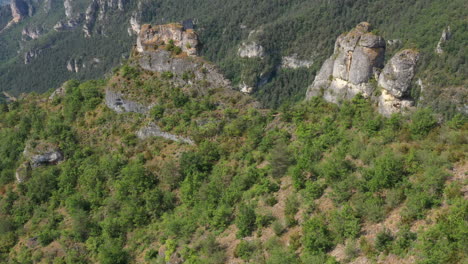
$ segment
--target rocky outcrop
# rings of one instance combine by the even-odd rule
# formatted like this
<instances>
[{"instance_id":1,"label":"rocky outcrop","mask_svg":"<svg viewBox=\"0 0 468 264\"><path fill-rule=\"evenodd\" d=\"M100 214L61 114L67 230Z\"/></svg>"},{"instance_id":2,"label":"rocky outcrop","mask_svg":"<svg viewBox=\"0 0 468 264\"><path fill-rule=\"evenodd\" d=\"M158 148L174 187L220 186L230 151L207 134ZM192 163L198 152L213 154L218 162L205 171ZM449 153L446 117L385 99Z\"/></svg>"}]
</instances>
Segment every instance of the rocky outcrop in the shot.
<instances>
[{"instance_id":1,"label":"rocky outcrop","mask_svg":"<svg viewBox=\"0 0 468 264\"><path fill-rule=\"evenodd\" d=\"M64 0L64 4L65 14L67 19L71 19L73 15L73 8L71 2L73 1L69 0Z\"/></svg>"},{"instance_id":2,"label":"rocky outcrop","mask_svg":"<svg viewBox=\"0 0 468 264\"><path fill-rule=\"evenodd\" d=\"M444 52L442 48L442 45L447 41L451 39L452 35L450 26L447 26L447 28L443 30L441 37L437 45L436 50L435 50L437 54L441 54Z\"/></svg>"},{"instance_id":3,"label":"rocky outcrop","mask_svg":"<svg viewBox=\"0 0 468 264\"><path fill-rule=\"evenodd\" d=\"M66 86L67 82L66 81L63 85L55 90L54 91L49 97L49 100L53 100L57 98L65 96L66 92Z\"/></svg>"},{"instance_id":4,"label":"rocky outcrop","mask_svg":"<svg viewBox=\"0 0 468 264\"><path fill-rule=\"evenodd\" d=\"M189 56L195 56L197 53L197 48L199 43L198 36L193 29L186 29L183 25L178 23L162 25L153 26L146 24L142 26L138 35L137 42L137 52L152 51L172 43L173 45L178 47Z\"/></svg>"},{"instance_id":5,"label":"rocky outcrop","mask_svg":"<svg viewBox=\"0 0 468 264\"><path fill-rule=\"evenodd\" d=\"M81 61L80 59L71 59L67 61L67 65L66 67L69 72L71 72L78 73L84 66Z\"/></svg>"},{"instance_id":6,"label":"rocky outcrop","mask_svg":"<svg viewBox=\"0 0 468 264\"><path fill-rule=\"evenodd\" d=\"M108 107L118 113L132 112L144 114L148 112L149 108L139 103L130 100L124 99L124 97L122 94L112 91L108 89L105 94L105 102Z\"/></svg>"},{"instance_id":7,"label":"rocky outcrop","mask_svg":"<svg viewBox=\"0 0 468 264\"><path fill-rule=\"evenodd\" d=\"M19 22L22 19L28 15L30 11L28 10L30 9L28 5L25 1L21 0L11 0L10 5L11 10L13 19L12 22L15 23Z\"/></svg>"},{"instance_id":8,"label":"rocky outcrop","mask_svg":"<svg viewBox=\"0 0 468 264\"><path fill-rule=\"evenodd\" d=\"M378 84L381 89L382 87L382 93L379 99L378 105L380 113L387 116L413 106L413 101L409 98L408 94L415 72L415 68L420 54L416 51L407 49L399 52L388 62L379 77Z\"/></svg>"},{"instance_id":9,"label":"rocky outcrop","mask_svg":"<svg viewBox=\"0 0 468 264\"><path fill-rule=\"evenodd\" d=\"M403 97L407 93L410 86L415 73L415 67L419 57L419 53L414 50L407 49L401 51L394 55L386 65L379 77L378 84L387 91L394 96L399 98Z\"/></svg>"},{"instance_id":10,"label":"rocky outcrop","mask_svg":"<svg viewBox=\"0 0 468 264\"><path fill-rule=\"evenodd\" d=\"M43 33L43 32L42 28L38 27L24 27L22 31L22 39L25 40L31 40L38 39Z\"/></svg>"},{"instance_id":11,"label":"rocky outcrop","mask_svg":"<svg viewBox=\"0 0 468 264\"><path fill-rule=\"evenodd\" d=\"M83 31L86 37L91 37L92 32L95 26L98 21L103 21L109 15L110 11L115 10L120 11L124 11L124 0L93 0L87 8L85 14L85 19L83 27Z\"/></svg>"},{"instance_id":12,"label":"rocky outcrop","mask_svg":"<svg viewBox=\"0 0 468 264\"><path fill-rule=\"evenodd\" d=\"M336 42L334 54L324 63L307 92L306 98L309 99L314 96L323 96L325 100L335 103L339 103L343 100L350 99L359 94L372 99L377 103L380 113L387 115L400 111L413 105L412 100L408 98L408 94L418 58L418 52L411 50L404 50L398 53L383 67L385 52L385 42L383 38L372 33L370 23L362 22L354 29L348 33L339 36ZM375 92L379 86L380 94Z\"/></svg>"},{"instance_id":13,"label":"rocky outcrop","mask_svg":"<svg viewBox=\"0 0 468 264\"><path fill-rule=\"evenodd\" d=\"M313 65L313 61L311 60L303 60L299 59L297 54L295 54L291 56L286 56L282 58L282 62L281 67L284 68L294 69L301 68L308 68L312 66Z\"/></svg>"},{"instance_id":14,"label":"rocky outcrop","mask_svg":"<svg viewBox=\"0 0 468 264\"><path fill-rule=\"evenodd\" d=\"M230 85L230 83L217 69L214 65L208 63L197 57L176 57L172 56L171 52L164 50L153 50L155 51L146 50L139 54L138 62L143 69L160 73L170 72L179 77L189 74L193 77L186 81L190 82L197 81L206 81L215 86L222 87L226 87Z\"/></svg>"},{"instance_id":15,"label":"rocky outcrop","mask_svg":"<svg viewBox=\"0 0 468 264\"><path fill-rule=\"evenodd\" d=\"M54 28L55 31L59 31L70 30L75 28L78 26L79 26L81 20L82 20L81 16L77 16L79 17L72 18L68 20L64 21L60 21L55 24L53 28Z\"/></svg>"},{"instance_id":16,"label":"rocky outcrop","mask_svg":"<svg viewBox=\"0 0 468 264\"><path fill-rule=\"evenodd\" d=\"M374 86L369 84L369 80L375 78L379 71L383 66L385 51L385 42L382 37L376 35L371 32L371 24L362 21L358 26L348 33L339 36L335 44L334 54L326 61L317 75L312 85L308 90L306 98L314 96L323 95L325 99L331 102L337 103L342 100L351 98L360 93L366 96L370 96L375 88Z\"/></svg>"},{"instance_id":17,"label":"rocky outcrop","mask_svg":"<svg viewBox=\"0 0 468 264\"><path fill-rule=\"evenodd\" d=\"M242 58L251 58L264 57L265 53L264 48L256 42L254 41L250 41L252 42L242 42L238 50L238 56Z\"/></svg>"},{"instance_id":18,"label":"rocky outcrop","mask_svg":"<svg viewBox=\"0 0 468 264\"><path fill-rule=\"evenodd\" d=\"M34 49L36 50L31 50L26 52L24 55L24 64L29 64L42 53L42 50L40 49Z\"/></svg>"},{"instance_id":19,"label":"rocky outcrop","mask_svg":"<svg viewBox=\"0 0 468 264\"><path fill-rule=\"evenodd\" d=\"M144 127L139 130L136 134L138 138L143 140L148 138L155 137L161 137L172 141L186 143L186 144L195 145L194 141L189 138L176 135L165 132L163 132L159 126L152 122L151 123Z\"/></svg>"},{"instance_id":20,"label":"rocky outcrop","mask_svg":"<svg viewBox=\"0 0 468 264\"><path fill-rule=\"evenodd\" d=\"M26 146L23 152L23 156L25 160L17 169L15 175L18 182L21 183L29 178L33 169L43 166L56 165L64 160L64 156L60 149L54 144L48 142L40 141L29 141Z\"/></svg>"}]
</instances>

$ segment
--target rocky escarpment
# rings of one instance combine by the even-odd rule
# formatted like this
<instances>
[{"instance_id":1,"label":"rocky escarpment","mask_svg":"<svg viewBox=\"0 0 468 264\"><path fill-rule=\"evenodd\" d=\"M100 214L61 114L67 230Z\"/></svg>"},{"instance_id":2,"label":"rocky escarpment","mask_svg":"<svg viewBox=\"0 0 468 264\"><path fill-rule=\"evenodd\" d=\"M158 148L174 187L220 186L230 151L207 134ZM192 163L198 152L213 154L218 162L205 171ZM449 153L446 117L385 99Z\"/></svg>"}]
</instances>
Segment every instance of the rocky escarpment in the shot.
<instances>
[{"instance_id":1,"label":"rocky escarpment","mask_svg":"<svg viewBox=\"0 0 468 264\"><path fill-rule=\"evenodd\" d=\"M313 65L313 61L311 60L300 59L297 54L293 54L292 56L286 56L282 58L282 60L281 67L284 68L294 69L303 68L303 67L308 68L312 66Z\"/></svg>"},{"instance_id":2,"label":"rocky escarpment","mask_svg":"<svg viewBox=\"0 0 468 264\"><path fill-rule=\"evenodd\" d=\"M372 99L378 104L380 113L387 115L401 110L412 105L412 101L406 98L414 74L414 70L418 57L418 52L411 50L404 50L395 55L384 68L384 61L386 44L383 38L373 33L371 25L367 22L363 22L347 34L343 34L336 39L334 54L324 63L307 92L306 98L309 99L314 96L323 96L325 100L335 103L339 103L343 100L350 99L359 94ZM377 90L381 90L380 96Z\"/></svg>"},{"instance_id":3,"label":"rocky escarpment","mask_svg":"<svg viewBox=\"0 0 468 264\"><path fill-rule=\"evenodd\" d=\"M183 52L190 56L195 56L197 53L197 48L199 43L198 36L192 28L187 28L179 23L174 23L172 24L152 26L148 24L142 26L138 35L137 42L137 52L152 51L164 46L172 45L180 48L182 52Z\"/></svg>"}]
</instances>

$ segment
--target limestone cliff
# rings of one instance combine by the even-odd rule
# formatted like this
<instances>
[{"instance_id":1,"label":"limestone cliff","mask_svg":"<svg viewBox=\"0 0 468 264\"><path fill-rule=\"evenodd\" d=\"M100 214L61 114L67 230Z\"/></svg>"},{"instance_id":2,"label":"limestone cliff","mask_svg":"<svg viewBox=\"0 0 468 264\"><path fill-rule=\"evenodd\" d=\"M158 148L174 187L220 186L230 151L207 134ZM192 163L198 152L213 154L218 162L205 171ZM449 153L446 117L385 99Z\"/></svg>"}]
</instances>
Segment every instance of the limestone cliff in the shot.
<instances>
[{"instance_id":1,"label":"limestone cliff","mask_svg":"<svg viewBox=\"0 0 468 264\"><path fill-rule=\"evenodd\" d=\"M334 54L324 63L307 92L306 98L309 99L314 96L323 96L325 100L335 103L339 103L343 100L350 99L359 94L372 99L378 104L380 113L387 115L401 110L412 105L412 101L407 98L411 82L414 75L414 69L418 59L418 52L411 50L405 50L398 53L390 60L384 68L384 63L386 43L383 38L373 33L371 24L362 22L349 32L338 37L335 44ZM376 89L381 87L379 94Z\"/></svg>"},{"instance_id":2,"label":"limestone cliff","mask_svg":"<svg viewBox=\"0 0 468 264\"><path fill-rule=\"evenodd\" d=\"M142 26L138 35L137 42L137 51L140 52L149 51L157 49L162 46L168 45L170 43L178 47L189 56L193 56L197 54L197 48L199 43L197 35L192 28L186 28L181 24L176 23L172 24L162 25L153 26L146 24Z\"/></svg>"}]
</instances>

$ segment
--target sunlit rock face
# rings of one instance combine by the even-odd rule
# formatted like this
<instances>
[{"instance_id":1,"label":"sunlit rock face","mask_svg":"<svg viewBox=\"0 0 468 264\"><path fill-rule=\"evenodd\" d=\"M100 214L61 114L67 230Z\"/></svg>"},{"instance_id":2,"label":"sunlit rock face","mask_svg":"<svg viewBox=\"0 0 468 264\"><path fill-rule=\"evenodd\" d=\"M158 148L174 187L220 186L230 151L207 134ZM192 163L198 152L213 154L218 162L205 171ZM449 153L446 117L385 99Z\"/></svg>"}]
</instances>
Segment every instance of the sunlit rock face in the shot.
<instances>
[{"instance_id":1,"label":"sunlit rock face","mask_svg":"<svg viewBox=\"0 0 468 264\"><path fill-rule=\"evenodd\" d=\"M344 100L350 99L359 94L371 99L376 102L381 113L387 115L400 111L413 105L412 99L407 98L409 89L413 78L417 61L419 57L417 51L411 50L404 50L398 53L384 66L386 43L384 39L372 32L372 26L366 22L362 22L349 32L341 35L337 38L333 55L324 62L313 83L308 89L306 96L307 100L315 96L322 96L326 100L333 103L339 103Z\"/></svg>"}]
</instances>

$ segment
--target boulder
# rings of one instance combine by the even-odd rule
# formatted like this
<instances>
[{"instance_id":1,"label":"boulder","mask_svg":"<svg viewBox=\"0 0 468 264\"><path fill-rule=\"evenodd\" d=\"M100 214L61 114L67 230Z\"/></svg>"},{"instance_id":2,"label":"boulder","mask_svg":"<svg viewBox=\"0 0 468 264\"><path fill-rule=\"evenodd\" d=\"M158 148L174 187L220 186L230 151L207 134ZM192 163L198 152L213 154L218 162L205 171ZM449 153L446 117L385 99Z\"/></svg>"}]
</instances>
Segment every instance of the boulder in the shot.
<instances>
[{"instance_id":1,"label":"boulder","mask_svg":"<svg viewBox=\"0 0 468 264\"><path fill-rule=\"evenodd\" d=\"M411 82L414 76L415 72L415 67L419 57L419 54L416 50L407 49L399 52L391 58L381 73L377 84L389 92L389 93L397 98L401 98L405 96L410 88Z\"/></svg>"}]
</instances>

